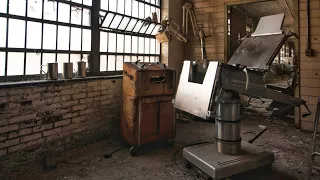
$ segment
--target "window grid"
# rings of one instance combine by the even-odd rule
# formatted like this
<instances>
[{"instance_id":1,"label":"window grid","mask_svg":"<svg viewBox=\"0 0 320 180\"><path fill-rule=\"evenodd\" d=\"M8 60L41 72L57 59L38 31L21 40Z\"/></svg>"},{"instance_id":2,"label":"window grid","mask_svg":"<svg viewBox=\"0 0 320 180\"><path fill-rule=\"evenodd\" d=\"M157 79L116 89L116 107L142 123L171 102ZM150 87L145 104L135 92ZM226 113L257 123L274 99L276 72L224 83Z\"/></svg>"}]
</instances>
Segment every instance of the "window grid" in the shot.
<instances>
[{"instance_id":1,"label":"window grid","mask_svg":"<svg viewBox=\"0 0 320 180\"><path fill-rule=\"evenodd\" d=\"M88 61L89 54L91 54L91 45L92 41L91 12L95 7L91 7L91 0L52 0L54 1L42 0L5 0L7 5L5 11L0 11L0 20L2 19L6 26L1 29L0 26L0 31L5 30L3 37L5 41L0 47L0 64L4 64L0 70L0 81L7 81L11 79L22 80L45 74L45 65L49 62L59 62L59 74L62 62L73 62L75 70L75 62L81 60ZM122 63L140 60L146 62L160 62L161 45L156 43L155 35L160 27L161 7L161 0L111 0L101 0L102 3L108 1L108 9L111 4L116 4L115 11L100 8L100 11L105 13L104 19L108 14L114 14L108 27L100 26L100 32L106 33L106 39L99 39L106 43L106 51L100 51L100 63L106 60L104 67L105 71L122 71ZM10 25L15 23L24 28L16 28L23 38L16 43L10 30ZM151 13L157 13L157 22L153 21L145 24L144 19L149 16L152 18ZM109 47L109 42L113 37L116 42L112 41L114 47ZM10 72L16 65L20 71ZM40 43L35 45L29 42L35 40ZM134 2L137 5L138 11L133 7ZM33 38L36 31L39 37ZM9 6L10 2L18 7ZM37 31L32 28L35 24L37 27ZM118 14L119 21L114 21ZM113 21L114 28L109 28ZM48 40L51 35L54 40ZM131 28L129 22L133 22ZM109 48L113 49L112 53Z\"/></svg>"},{"instance_id":2,"label":"window grid","mask_svg":"<svg viewBox=\"0 0 320 180\"><path fill-rule=\"evenodd\" d=\"M152 22L144 26L144 19L152 14L146 14L146 11L151 13L156 11L158 8L160 12L160 1L150 0L152 2L132 0L113 0L111 6L110 0L106 1L101 1L100 18L100 30L101 34L100 41L100 54L101 58L100 67L100 71L118 71L122 70L122 66L118 65L119 63L130 62L139 60L145 62L150 62L150 59L154 60L153 62L160 60L160 44L157 44L155 40L155 34L160 26L158 18L156 22ZM138 3L137 8L138 15L134 15L134 3ZM111 47L110 43L111 40L116 40L115 47ZM123 8L118 7L119 3L124 3ZM128 42L125 40L129 37L130 41ZM160 17L162 14L156 14ZM153 40L154 45L150 42ZM155 48L151 51L152 46Z\"/></svg>"},{"instance_id":3,"label":"window grid","mask_svg":"<svg viewBox=\"0 0 320 180\"><path fill-rule=\"evenodd\" d=\"M86 58L90 52L89 48L84 49L83 44L83 33L84 29L90 31L90 24L83 25L84 19L83 9L86 8L89 13L91 9L89 1L84 5L84 0L79 3L71 1L61 0L57 1L37 0L24 0L18 2L17 0L6 0L6 11L0 13L0 18L6 20L6 28L2 27L1 31L5 31L6 38L5 39L5 45L0 47L0 54L4 53L4 59L0 59L0 61L4 61L4 67L1 67L0 72L1 80L5 80L11 76L16 76L39 75L45 73L43 67L45 63L44 59L48 53L56 55L53 61L58 62L58 54L64 54L68 55L67 62L71 61L72 57L79 57L78 62L86 55ZM44 47L44 41L51 37L45 37L45 28L50 26L55 26L55 39L48 41L50 45L52 40L55 41L55 48L48 48ZM67 49L59 49L59 30L63 27L68 29L68 30ZM76 50L71 50L72 45L71 40L72 36L71 33L72 29L77 29L80 34L80 47ZM69 8L68 21L60 21L59 5L62 5ZM81 23L72 23L72 10L75 7L81 10L80 15L80 19ZM14 33L10 35L10 28L18 29L23 34L23 38L17 39ZM46 14L45 9L48 8L48 4L52 5L53 10L52 14L48 13ZM15 66L22 67L22 72L18 71L12 72ZM19 43L12 43L16 41L23 42L23 46L20 46ZM34 43L35 39L39 40L39 44ZM20 63L21 59L23 62L18 64L16 60L17 58ZM44 17L49 14L51 18L46 18ZM20 26L18 27L14 26L16 22ZM39 34L32 34L34 30ZM37 35L40 37L32 38ZM79 54L76 56L71 54Z\"/></svg>"}]
</instances>

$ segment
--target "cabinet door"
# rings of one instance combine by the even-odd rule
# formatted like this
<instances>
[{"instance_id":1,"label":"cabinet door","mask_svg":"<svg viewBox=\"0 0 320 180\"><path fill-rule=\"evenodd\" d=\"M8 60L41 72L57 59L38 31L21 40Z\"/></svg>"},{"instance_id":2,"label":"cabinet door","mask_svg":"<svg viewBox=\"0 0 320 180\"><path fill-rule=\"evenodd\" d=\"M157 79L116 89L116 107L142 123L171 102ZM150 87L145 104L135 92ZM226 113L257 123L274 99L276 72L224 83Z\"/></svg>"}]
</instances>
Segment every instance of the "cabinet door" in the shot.
<instances>
[{"instance_id":1,"label":"cabinet door","mask_svg":"<svg viewBox=\"0 0 320 180\"><path fill-rule=\"evenodd\" d=\"M157 134L158 118L159 107L158 103L147 103L145 104L141 104L141 111L140 132L141 136L148 136L155 135Z\"/></svg>"},{"instance_id":2,"label":"cabinet door","mask_svg":"<svg viewBox=\"0 0 320 180\"><path fill-rule=\"evenodd\" d=\"M174 118L174 108L172 103L171 101L169 102L161 102L160 105L160 134L168 138L172 138L173 136L174 124L173 126Z\"/></svg>"}]
</instances>

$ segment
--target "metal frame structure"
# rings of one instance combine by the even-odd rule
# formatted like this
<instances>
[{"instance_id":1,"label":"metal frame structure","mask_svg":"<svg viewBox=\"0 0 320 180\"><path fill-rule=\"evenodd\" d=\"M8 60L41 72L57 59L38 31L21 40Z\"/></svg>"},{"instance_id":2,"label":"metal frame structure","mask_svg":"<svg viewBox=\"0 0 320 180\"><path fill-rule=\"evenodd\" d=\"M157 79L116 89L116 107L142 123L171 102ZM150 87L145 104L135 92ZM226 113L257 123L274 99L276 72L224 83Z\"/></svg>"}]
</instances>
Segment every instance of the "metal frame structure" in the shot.
<instances>
[{"instance_id":1,"label":"metal frame structure","mask_svg":"<svg viewBox=\"0 0 320 180\"><path fill-rule=\"evenodd\" d=\"M10 81L33 80L43 78L45 73L43 66L45 63L43 59L45 59L44 55L49 54L54 55L55 62L61 62L60 54L64 56L64 61L68 62L72 61L72 55L77 53L77 61L83 60L88 62L89 70L89 75L111 75L123 73L121 64L126 61L132 61L139 60L148 62L153 61L160 61L161 46L155 42L155 35L158 26L160 29L161 5L161 0L70 0L40 0L41 8L41 17L33 17L28 15L29 4L34 3L32 0L24 0L25 4L24 15L20 14L11 13L10 8L10 3L16 0L5 0L7 6L4 12L0 10L0 18L6 21L5 47L0 45L0 62L4 58L4 73L0 75L0 82ZM18 47L8 46L8 42L11 41L9 35L10 21L15 20L23 21L24 29L24 46ZM39 23L41 27L41 45L36 48L27 48L28 34L28 23ZM8 61L14 61L9 58L10 53L23 53L23 71L19 74L12 74L8 73ZM51 25L55 26L55 48L48 49L44 47L44 30L46 25ZM31 74L27 72L27 65L32 66L39 66L32 62L33 58L28 58L27 54L34 54L40 56L39 73ZM71 43L72 31L75 27L81 29L81 33L79 49L74 50ZM60 27L64 27L69 30L68 40L64 39L63 42L69 42L63 46L69 48L59 48L58 44ZM145 19L148 14L144 11L148 7L150 12L156 11L159 18L157 22L146 23ZM46 9L45 3L51 3L55 9L55 18L51 19L45 18ZM60 21L59 11L62 11L62 6L69 7L69 21ZM115 47L115 51L101 50L101 44L106 42L109 49L109 40L112 35L115 37L115 42L110 42ZM143 51L134 52L133 47L139 46L139 42L145 46L149 46L149 52ZM73 22L72 14L75 9L81 16L81 23ZM126 13L126 3L138 4L138 10L138 11L131 6L131 13ZM130 51L124 51L127 41L126 37L130 37ZM108 68L109 63L107 59L114 57L114 68ZM134 17L133 12L138 12L143 12L143 16ZM101 2L108 2L108 8L101 8ZM127 28L130 22L136 22L130 31ZM106 25L107 17L113 15L112 20ZM109 9L109 4L116 5L116 10ZM84 23L84 11L90 14L86 16L87 23ZM117 51L117 46L122 46L123 51ZM100 34L107 34L107 38L103 39ZM84 42L84 38L90 39L90 43ZM137 44L133 44L132 39L137 39ZM119 16L121 21L116 21ZM105 59L106 67L103 67ZM12 64L10 68L18 64ZM141 6L144 10L139 10ZM122 2L121 7L118 5ZM121 12L117 11L121 8ZM86 30L86 34L82 33ZM154 42L153 46L150 42ZM126 20L127 24L123 21Z\"/></svg>"}]
</instances>

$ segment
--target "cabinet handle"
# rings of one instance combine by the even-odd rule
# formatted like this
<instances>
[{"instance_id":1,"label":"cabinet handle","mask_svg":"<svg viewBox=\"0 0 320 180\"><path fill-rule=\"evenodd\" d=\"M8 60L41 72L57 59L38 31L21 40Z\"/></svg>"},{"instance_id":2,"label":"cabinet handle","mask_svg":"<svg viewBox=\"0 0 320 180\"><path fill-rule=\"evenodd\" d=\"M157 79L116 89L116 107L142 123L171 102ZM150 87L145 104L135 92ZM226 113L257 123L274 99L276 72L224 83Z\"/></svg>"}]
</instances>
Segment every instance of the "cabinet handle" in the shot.
<instances>
[{"instance_id":1,"label":"cabinet handle","mask_svg":"<svg viewBox=\"0 0 320 180\"><path fill-rule=\"evenodd\" d=\"M150 78L150 83L152 84L165 82L166 78L165 76L153 76L151 77Z\"/></svg>"}]
</instances>

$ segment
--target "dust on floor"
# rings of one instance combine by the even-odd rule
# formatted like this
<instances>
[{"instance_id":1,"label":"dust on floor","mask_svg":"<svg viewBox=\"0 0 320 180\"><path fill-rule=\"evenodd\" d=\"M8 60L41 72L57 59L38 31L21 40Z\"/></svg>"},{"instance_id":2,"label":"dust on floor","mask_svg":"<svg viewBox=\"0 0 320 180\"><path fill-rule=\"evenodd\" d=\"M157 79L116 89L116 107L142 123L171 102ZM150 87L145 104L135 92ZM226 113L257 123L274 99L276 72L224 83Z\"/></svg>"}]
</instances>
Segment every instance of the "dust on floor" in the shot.
<instances>
[{"instance_id":1,"label":"dust on floor","mask_svg":"<svg viewBox=\"0 0 320 180\"><path fill-rule=\"evenodd\" d=\"M135 180L158 179L178 180L185 179L202 179L193 171L184 167L184 163L181 151L179 151L176 157L176 162L173 161L173 155L177 150L186 145L206 141L213 141L214 137L214 124L210 123L191 121L189 124L177 123L177 135L175 145L171 148L158 148L137 157L131 157L127 149L121 150L113 154L111 158L105 160L104 155L122 146L115 141L104 141L80 147L76 149L55 155L57 159L57 167L51 171L43 171L40 160L20 167L9 172L5 172L0 178L6 180L79 180L110 180L131 179ZM256 135L259 131L258 126L261 125L267 126L268 130L259 138L253 144L271 151L275 154L275 161L273 165L273 170L269 175L261 177L260 175L245 177L241 179L282 179L305 179L310 151L311 137L311 133L303 132L294 127L293 119L286 120L270 119L265 109L267 103L262 105L260 101L253 100L250 107L246 108L242 120L242 139L247 141ZM319 172L316 172L315 179L320 177Z\"/></svg>"}]
</instances>

